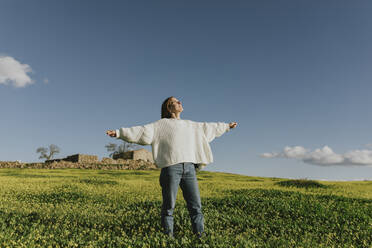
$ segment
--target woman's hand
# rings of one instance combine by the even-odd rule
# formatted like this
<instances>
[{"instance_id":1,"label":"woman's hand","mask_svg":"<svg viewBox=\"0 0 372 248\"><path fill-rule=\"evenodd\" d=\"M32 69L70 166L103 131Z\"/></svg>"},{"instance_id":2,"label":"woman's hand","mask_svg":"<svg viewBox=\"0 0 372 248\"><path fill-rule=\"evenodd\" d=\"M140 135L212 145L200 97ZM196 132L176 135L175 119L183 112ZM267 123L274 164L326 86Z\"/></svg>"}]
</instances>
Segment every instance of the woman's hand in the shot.
<instances>
[{"instance_id":1,"label":"woman's hand","mask_svg":"<svg viewBox=\"0 0 372 248\"><path fill-rule=\"evenodd\" d=\"M116 137L116 131L114 130L107 130L106 133L108 135L111 137Z\"/></svg>"},{"instance_id":2,"label":"woman's hand","mask_svg":"<svg viewBox=\"0 0 372 248\"><path fill-rule=\"evenodd\" d=\"M234 128L238 125L237 124L236 122L231 122L230 124L229 122L230 129Z\"/></svg>"}]
</instances>

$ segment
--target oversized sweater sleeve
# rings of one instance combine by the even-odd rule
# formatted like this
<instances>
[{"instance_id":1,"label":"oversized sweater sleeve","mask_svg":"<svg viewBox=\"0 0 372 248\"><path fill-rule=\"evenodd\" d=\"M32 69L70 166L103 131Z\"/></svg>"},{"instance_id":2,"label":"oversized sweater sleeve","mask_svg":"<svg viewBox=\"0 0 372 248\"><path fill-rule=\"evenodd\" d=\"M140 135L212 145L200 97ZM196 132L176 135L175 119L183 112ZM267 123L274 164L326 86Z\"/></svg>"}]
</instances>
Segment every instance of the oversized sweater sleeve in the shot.
<instances>
[{"instance_id":1,"label":"oversized sweater sleeve","mask_svg":"<svg viewBox=\"0 0 372 248\"><path fill-rule=\"evenodd\" d=\"M129 127L127 128L123 127L119 129L116 129L116 138L124 140L130 143L134 143L142 145L151 145L153 141L154 137L154 123L149 123L149 124L137 126Z\"/></svg>"},{"instance_id":2,"label":"oversized sweater sleeve","mask_svg":"<svg viewBox=\"0 0 372 248\"><path fill-rule=\"evenodd\" d=\"M230 127L228 123L222 122L198 122L199 126L203 131L208 142L214 141L213 140L217 137L219 137L226 132L230 130Z\"/></svg>"}]
</instances>

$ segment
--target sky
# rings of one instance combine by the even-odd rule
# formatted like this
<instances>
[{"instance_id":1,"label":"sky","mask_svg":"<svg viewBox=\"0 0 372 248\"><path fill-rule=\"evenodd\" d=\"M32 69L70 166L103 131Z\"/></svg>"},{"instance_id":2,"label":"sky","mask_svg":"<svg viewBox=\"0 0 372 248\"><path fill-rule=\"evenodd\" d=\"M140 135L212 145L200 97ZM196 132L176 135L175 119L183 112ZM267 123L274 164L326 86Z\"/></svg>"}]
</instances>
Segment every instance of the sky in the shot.
<instances>
[{"instance_id":1,"label":"sky","mask_svg":"<svg viewBox=\"0 0 372 248\"><path fill-rule=\"evenodd\" d=\"M0 7L0 161L40 162L37 148L55 144L62 150L54 158L61 158L78 153L97 155L99 159L110 156L104 145L121 142L105 135L106 130L147 124L160 119L161 105L168 96L174 96L181 101L184 109L180 118L201 122L237 122L237 127L210 142L215 162L208 165L205 170L256 176L300 179L333 180L372 180L372 116L371 112L372 98L372 2L367 0L350 1L340 0L325 0L177 1L113 1L2 0ZM147 150L151 151L151 146L143 146Z\"/></svg>"}]
</instances>

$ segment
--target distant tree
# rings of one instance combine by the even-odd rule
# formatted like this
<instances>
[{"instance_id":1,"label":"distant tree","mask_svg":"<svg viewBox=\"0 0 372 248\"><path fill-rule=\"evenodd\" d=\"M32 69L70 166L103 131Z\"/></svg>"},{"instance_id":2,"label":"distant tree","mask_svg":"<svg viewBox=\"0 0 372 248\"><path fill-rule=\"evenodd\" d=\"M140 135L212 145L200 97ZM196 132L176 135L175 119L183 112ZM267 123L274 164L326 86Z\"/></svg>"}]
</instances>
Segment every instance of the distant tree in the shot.
<instances>
[{"instance_id":1,"label":"distant tree","mask_svg":"<svg viewBox=\"0 0 372 248\"><path fill-rule=\"evenodd\" d=\"M60 148L57 146L53 144L49 145L49 148L41 147L37 148L37 150L36 152L41 154L39 158L40 159L44 159L48 160L50 159L56 154L60 152Z\"/></svg>"},{"instance_id":2,"label":"distant tree","mask_svg":"<svg viewBox=\"0 0 372 248\"><path fill-rule=\"evenodd\" d=\"M112 152L108 155L112 158L113 158L114 154L118 154L122 153L136 149L136 148L140 146L134 143L130 143L123 140L123 143L119 145L114 143L109 143L109 144L105 146L108 152Z\"/></svg>"}]
</instances>

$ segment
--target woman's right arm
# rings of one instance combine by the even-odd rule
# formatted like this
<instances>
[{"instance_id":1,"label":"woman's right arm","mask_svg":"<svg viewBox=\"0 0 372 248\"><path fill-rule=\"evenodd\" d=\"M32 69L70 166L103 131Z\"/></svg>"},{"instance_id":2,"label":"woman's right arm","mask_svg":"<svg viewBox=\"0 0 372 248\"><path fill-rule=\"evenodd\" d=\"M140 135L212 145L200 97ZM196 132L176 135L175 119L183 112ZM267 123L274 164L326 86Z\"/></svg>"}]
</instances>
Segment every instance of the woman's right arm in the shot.
<instances>
[{"instance_id":1,"label":"woman's right arm","mask_svg":"<svg viewBox=\"0 0 372 248\"><path fill-rule=\"evenodd\" d=\"M135 126L127 128L123 127L115 130L109 130L106 132L110 137L114 137L118 139L122 139L130 143L136 143L142 145L151 145L153 141L154 135L154 123L150 123L145 125Z\"/></svg>"}]
</instances>

